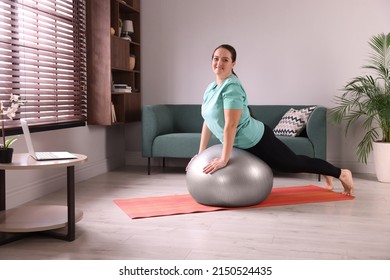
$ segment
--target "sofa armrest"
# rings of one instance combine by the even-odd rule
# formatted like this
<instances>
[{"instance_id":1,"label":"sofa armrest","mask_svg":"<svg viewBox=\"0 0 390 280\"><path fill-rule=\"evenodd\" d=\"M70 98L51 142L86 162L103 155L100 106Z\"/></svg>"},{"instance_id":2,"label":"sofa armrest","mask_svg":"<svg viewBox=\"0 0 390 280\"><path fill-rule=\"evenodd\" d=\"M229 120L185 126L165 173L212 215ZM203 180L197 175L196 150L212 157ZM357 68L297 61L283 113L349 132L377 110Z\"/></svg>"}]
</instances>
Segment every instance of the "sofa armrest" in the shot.
<instances>
[{"instance_id":1,"label":"sofa armrest","mask_svg":"<svg viewBox=\"0 0 390 280\"><path fill-rule=\"evenodd\" d=\"M307 135L309 139L312 143L314 148L315 157L320 158L326 160L327 138L327 109L319 105L313 112L310 117L307 124L306 129Z\"/></svg>"},{"instance_id":2,"label":"sofa armrest","mask_svg":"<svg viewBox=\"0 0 390 280\"><path fill-rule=\"evenodd\" d=\"M152 148L153 142L156 137L160 135L169 133L173 132L173 120L172 115L168 107L164 105L144 105L142 112L142 153L144 157L152 157Z\"/></svg>"}]
</instances>

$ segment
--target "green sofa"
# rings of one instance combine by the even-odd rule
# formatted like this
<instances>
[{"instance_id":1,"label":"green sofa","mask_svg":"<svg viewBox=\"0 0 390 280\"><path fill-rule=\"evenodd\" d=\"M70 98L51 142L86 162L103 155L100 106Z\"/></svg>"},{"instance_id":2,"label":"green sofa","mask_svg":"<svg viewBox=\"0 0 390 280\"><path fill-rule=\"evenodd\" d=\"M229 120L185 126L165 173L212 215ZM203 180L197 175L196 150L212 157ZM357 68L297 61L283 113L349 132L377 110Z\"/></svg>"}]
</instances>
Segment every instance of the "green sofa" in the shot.
<instances>
[{"instance_id":1,"label":"green sofa","mask_svg":"<svg viewBox=\"0 0 390 280\"><path fill-rule=\"evenodd\" d=\"M203 120L200 113L201 105L196 104L167 104L163 105L147 105L143 106L142 115L142 156L148 158L148 174L150 174L151 162L151 158L163 158L165 163L165 158L190 158L198 152L201 131ZM317 106L311 115L304 131L297 137L278 136L282 141L292 149L295 153L319 158L326 159L327 126L326 113L326 107ZM251 105L252 112L256 118L273 128L277 125L282 117L290 108L299 109L305 108L314 105ZM213 136L208 145L220 144L220 142Z\"/></svg>"}]
</instances>

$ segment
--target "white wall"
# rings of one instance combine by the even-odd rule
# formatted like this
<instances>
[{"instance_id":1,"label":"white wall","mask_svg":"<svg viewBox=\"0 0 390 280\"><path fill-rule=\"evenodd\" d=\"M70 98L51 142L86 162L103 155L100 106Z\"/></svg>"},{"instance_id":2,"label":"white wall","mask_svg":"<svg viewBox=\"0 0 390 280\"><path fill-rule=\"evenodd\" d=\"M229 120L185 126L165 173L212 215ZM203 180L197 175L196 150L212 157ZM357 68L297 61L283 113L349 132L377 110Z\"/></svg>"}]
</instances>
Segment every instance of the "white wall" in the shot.
<instances>
[{"instance_id":1,"label":"white wall","mask_svg":"<svg viewBox=\"0 0 390 280\"><path fill-rule=\"evenodd\" d=\"M123 155L124 147L124 127L116 126L112 127L94 126L85 126L83 127L72 128L36 133L32 133L32 140L36 151L53 151L66 150L71 152L84 154L88 156L87 162L76 167L75 172L76 181L78 182L108 171L124 164L125 160ZM66 168L61 168L57 169L43 170L6 171L6 192L7 194L6 207L11 208L62 188L66 187ZM27 149L23 135L20 135L13 146L15 153L27 153ZM66 202L66 197L64 197L64 205Z\"/></svg>"},{"instance_id":2,"label":"white wall","mask_svg":"<svg viewBox=\"0 0 390 280\"><path fill-rule=\"evenodd\" d=\"M214 48L223 43L228 43L234 46L238 52L236 72L242 81L251 104L318 104L328 107L332 106L332 98L341 93L341 89L350 78L362 73L361 67L367 57L369 37L382 32L390 32L390 1L385 0L241 0L142 0L142 82L143 104L174 103L201 103L204 90L208 83L214 79L211 69L210 59ZM331 162L348 167L360 172L373 172L371 159L367 166L357 163L355 154L353 137L345 138L340 126L328 125L328 158ZM126 151L135 155L140 149L140 127L138 123L127 127L126 136Z\"/></svg>"}]
</instances>

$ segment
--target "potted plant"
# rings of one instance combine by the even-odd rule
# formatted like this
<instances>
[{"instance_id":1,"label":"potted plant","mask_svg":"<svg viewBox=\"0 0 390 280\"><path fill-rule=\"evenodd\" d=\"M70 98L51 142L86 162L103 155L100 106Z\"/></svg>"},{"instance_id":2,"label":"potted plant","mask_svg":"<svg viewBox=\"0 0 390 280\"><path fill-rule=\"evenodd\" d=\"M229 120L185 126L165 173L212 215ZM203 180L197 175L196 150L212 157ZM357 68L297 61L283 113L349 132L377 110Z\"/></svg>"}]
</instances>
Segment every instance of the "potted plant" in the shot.
<instances>
[{"instance_id":1,"label":"potted plant","mask_svg":"<svg viewBox=\"0 0 390 280\"><path fill-rule=\"evenodd\" d=\"M16 115L16 113L19 107L19 106L23 104L21 100L19 95L10 94L10 98L10 102L9 100L10 105L9 107L5 107L1 101L0 104L0 108L1 118L2 128L1 126L2 132L2 143L0 147L0 162L3 163L8 163L12 162L13 148L9 148L11 147L9 146L17 140L16 136L6 140L5 133L5 123L4 116L7 116L11 121Z\"/></svg>"},{"instance_id":2,"label":"potted plant","mask_svg":"<svg viewBox=\"0 0 390 280\"><path fill-rule=\"evenodd\" d=\"M330 112L332 120L338 123L346 120L346 128L345 133L347 133L352 124L360 124L365 133L358 145L357 150L358 160L366 164L368 157L373 149L374 155L374 162L378 180L384 182L390 182L390 141L390 33L386 34L382 33L371 38L369 42L372 52L369 58L369 63L362 67L373 73L362 76L355 77L345 85L343 95L335 98L336 107L332 108Z\"/></svg>"}]
</instances>

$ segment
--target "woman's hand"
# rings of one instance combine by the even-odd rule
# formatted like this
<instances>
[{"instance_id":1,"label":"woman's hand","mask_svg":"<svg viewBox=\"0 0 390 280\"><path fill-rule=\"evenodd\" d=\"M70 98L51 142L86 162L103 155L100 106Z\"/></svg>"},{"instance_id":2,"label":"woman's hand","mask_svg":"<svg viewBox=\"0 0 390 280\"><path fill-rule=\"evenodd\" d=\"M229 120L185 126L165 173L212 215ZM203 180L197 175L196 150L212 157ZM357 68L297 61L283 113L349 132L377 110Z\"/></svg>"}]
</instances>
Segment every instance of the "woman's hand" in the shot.
<instances>
[{"instance_id":1,"label":"woman's hand","mask_svg":"<svg viewBox=\"0 0 390 280\"><path fill-rule=\"evenodd\" d=\"M216 158L211 161L203 168L203 172L206 174L211 174L218 170L223 168L227 165L227 161L225 161L220 158Z\"/></svg>"}]
</instances>

